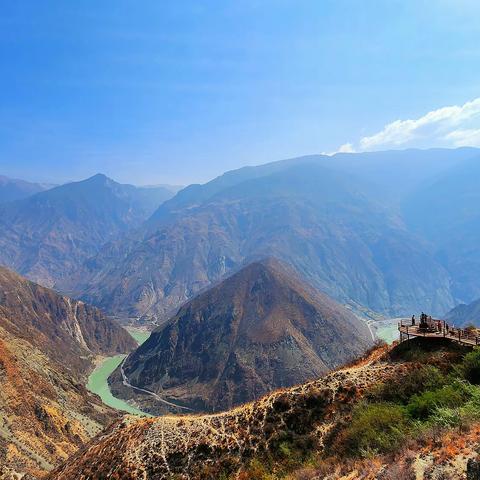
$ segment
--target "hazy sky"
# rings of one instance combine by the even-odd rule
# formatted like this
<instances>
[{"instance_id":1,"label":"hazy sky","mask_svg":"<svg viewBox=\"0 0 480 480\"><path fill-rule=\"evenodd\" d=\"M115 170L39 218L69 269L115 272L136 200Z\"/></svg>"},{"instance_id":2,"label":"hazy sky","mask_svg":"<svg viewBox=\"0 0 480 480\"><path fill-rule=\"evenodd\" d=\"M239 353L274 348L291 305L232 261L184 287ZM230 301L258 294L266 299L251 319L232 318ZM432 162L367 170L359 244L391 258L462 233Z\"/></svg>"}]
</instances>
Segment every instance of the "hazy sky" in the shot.
<instances>
[{"instance_id":1,"label":"hazy sky","mask_svg":"<svg viewBox=\"0 0 480 480\"><path fill-rule=\"evenodd\" d=\"M480 61L480 2L472 0L344 0L238 0L234 1L90 0L24 0L2 3L0 27L0 174L35 180L60 182L102 172L120 181L143 184L162 183L187 183L205 181L229 169L305 154L349 150L437 146L480 145Z\"/></svg>"}]
</instances>

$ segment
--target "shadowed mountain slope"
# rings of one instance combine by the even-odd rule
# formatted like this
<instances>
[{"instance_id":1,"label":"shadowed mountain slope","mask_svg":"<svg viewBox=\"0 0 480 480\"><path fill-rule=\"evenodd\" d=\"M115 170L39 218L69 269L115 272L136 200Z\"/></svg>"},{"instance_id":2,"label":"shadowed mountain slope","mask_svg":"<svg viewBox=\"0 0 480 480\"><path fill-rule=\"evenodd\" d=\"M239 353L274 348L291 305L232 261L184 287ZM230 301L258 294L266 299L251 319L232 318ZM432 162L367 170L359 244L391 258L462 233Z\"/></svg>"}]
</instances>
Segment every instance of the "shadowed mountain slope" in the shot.
<instances>
[{"instance_id":1,"label":"shadowed mountain slope","mask_svg":"<svg viewBox=\"0 0 480 480\"><path fill-rule=\"evenodd\" d=\"M92 369L95 356L129 352L137 344L126 331L108 319L96 308L59 295L48 289L35 284L4 268L0 268L0 464L21 473L42 474L74 451L114 418L115 412L102 405L99 398L89 393L84 387L87 373Z\"/></svg>"},{"instance_id":2,"label":"shadowed mountain slope","mask_svg":"<svg viewBox=\"0 0 480 480\"><path fill-rule=\"evenodd\" d=\"M121 185L100 174L86 180L63 185L19 201L0 206L0 263L46 286L52 286L59 280L69 275L87 258L96 254L102 245L121 233L138 226L165 200L174 194L165 188L139 188L129 185Z\"/></svg>"},{"instance_id":3,"label":"shadowed mountain slope","mask_svg":"<svg viewBox=\"0 0 480 480\"><path fill-rule=\"evenodd\" d=\"M218 411L257 398L276 388L289 386L315 378L359 355L374 342L368 326L346 309L304 283L275 260L269 259L250 264L222 282L185 304L167 324L154 331L146 342L127 358L123 370L131 384L154 392L170 401L201 411ZM155 401L149 405L152 412L161 411L164 405Z\"/></svg>"}]
</instances>

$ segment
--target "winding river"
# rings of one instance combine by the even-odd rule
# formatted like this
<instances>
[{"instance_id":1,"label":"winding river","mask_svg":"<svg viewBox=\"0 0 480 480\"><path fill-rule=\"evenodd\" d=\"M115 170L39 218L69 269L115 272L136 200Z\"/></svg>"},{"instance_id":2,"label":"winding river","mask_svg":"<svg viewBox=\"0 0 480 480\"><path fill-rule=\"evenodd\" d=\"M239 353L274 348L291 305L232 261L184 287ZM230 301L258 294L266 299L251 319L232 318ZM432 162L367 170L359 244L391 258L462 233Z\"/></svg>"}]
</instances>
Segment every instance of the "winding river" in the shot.
<instances>
[{"instance_id":1,"label":"winding river","mask_svg":"<svg viewBox=\"0 0 480 480\"><path fill-rule=\"evenodd\" d=\"M115 409L124 411L131 414L146 416L148 415L123 400L113 396L108 385L108 378L113 371L118 367L126 356L122 354L103 359L96 367L89 377L87 385L88 390L100 396L100 397L105 404ZM139 345L146 341L151 333L144 330L130 328L126 328Z\"/></svg>"},{"instance_id":2,"label":"winding river","mask_svg":"<svg viewBox=\"0 0 480 480\"><path fill-rule=\"evenodd\" d=\"M138 409L121 399L114 397L111 392L108 383L108 378L113 371L120 365L126 356L122 354L102 359L96 367L89 377L87 385L88 390L100 396L100 397L105 404L115 409L123 411L132 414L144 416L149 415ZM389 344L398 339L397 319L390 319L382 321L375 322L374 330L377 337L383 339ZM126 328L139 345L146 341L150 334L150 332L136 328Z\"/></svg>"}]
</instances>

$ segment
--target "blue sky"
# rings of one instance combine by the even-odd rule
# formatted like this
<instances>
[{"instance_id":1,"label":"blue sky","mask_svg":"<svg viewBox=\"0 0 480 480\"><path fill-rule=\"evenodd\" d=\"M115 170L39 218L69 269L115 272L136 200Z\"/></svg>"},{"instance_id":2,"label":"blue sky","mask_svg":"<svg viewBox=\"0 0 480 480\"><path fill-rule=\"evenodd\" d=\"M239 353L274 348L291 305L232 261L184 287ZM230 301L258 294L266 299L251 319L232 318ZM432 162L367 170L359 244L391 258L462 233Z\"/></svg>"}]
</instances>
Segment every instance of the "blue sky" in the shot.
<instances>
[{"instance_id":1,"label":"blue sky","mask_svg":"<svg viewBox=\"0 0 480 480\"><path fill-rule=\"evenodd\" d=\"M480 35L480 2L469 0L363 0L281 0L245 1L80 0L75 2L25 0L21 2L2 2L0 37L0 174L35 180L61 182L103 172L119 181L141 184L203 182L229 169L305 154L349 150L439 146L480 145Z\"/></svg>"}]
</instances>

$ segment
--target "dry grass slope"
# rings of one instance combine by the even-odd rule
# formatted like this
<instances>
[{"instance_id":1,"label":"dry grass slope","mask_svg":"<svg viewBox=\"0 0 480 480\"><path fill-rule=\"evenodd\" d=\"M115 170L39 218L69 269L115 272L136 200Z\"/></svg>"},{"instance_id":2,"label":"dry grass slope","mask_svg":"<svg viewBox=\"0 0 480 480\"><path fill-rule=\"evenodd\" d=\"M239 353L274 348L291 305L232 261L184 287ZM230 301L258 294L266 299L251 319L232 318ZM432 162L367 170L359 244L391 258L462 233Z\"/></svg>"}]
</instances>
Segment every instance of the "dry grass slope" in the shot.
<instances>
[{"instance_id":1,"label":"dry grass slope","mask_svg":"<svg viewBox=\"0 0 480 480\"><path fill-rule=\"evenodd\" d=\"M48 478L58 480L73 478L81 480L92 480L104 478L125 480L143 478L163 480L175 478L195 480L217 478L225 472L238 472L252 457L270 451L286 440L306 444L316 443L316 448L321 448L323 440L352 402L373 385L392 376L405 374L408 368L403 362L390 363L379 358L383 350L376 350L368 359L332 373L321 379L294 387L277 391L257 401L223 413L199 416L170 416L138 420L128 417L120 421L62 467L57 470Z\"/></svg>"}]
</instances>

